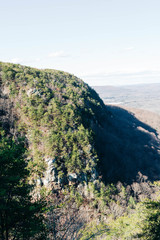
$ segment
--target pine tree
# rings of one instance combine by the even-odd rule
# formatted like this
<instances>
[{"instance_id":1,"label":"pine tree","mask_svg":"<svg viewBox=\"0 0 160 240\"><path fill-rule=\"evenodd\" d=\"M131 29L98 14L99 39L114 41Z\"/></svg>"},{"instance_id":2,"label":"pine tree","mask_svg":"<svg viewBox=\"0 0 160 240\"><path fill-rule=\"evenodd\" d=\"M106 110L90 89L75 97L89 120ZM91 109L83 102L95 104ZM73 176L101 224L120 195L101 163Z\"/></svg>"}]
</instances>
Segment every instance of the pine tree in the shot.
<instances>
[{"instance_id":1,"label":"pine tree","mask_svg":"<svg viewBox=\"0 0 160 240\"><path fill-rule=\"evenodd\" d=\"M28 184L27 179L29 175L29 172L26 168L26 163L23 157L25 150L24 144L22 140L17 143L12 139L4 137L4 131L0 130L1 135L0 136L0 239L4 240L13 239L23 239L27 240L34 236L34 239L41 239L42 235L41 231L43 230L42 213L42 207L41 202L33 201L30 192L31 194L32 186ZM42 237L45 239L45 236Z\"/></svg>"}]
</instances>

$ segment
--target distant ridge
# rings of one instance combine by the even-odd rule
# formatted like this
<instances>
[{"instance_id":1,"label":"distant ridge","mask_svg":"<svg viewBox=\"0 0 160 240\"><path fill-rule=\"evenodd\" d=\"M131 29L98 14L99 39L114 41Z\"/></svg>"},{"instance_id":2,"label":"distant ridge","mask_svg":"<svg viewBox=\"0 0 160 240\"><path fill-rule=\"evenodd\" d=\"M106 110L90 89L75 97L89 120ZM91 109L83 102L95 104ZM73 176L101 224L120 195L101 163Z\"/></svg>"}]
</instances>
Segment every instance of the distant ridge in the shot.
<instances>
[{"instance_id":1,"label":"distant ridge","mask_svg":"<svg viewBox=\"0 0 160 240\"><path fill-rule=\"evenodd\" d=\"M123 106L129 107L138 108L151 111L160 114L160 93L159 95L160 89L160 83L154 83L152 84L138 84L134 85L116 86L118 87L112 86L93 86L93 87L97 92L99 95L103 100L105 104L112 104L114 105L118 103L122 105Z\"/></svg>"}]
</instances>

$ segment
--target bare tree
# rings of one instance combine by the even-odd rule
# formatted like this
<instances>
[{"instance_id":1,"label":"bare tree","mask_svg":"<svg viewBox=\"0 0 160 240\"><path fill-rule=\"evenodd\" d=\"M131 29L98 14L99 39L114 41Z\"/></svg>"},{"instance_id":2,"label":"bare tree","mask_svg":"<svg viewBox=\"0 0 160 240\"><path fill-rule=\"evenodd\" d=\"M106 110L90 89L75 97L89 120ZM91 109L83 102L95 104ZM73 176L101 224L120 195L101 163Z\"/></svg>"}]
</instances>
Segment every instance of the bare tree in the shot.
<instances>
[{"instance_id":1,"label":"bare tree","mask_svg":"<svg viewBox=\"0 0 160 240\"><path fill-rule=\"evenodd\" d=\"M68 240L72 239L73 240L78 238L78 235L80 230L84 225L86 222L86 220L83 215L87 213L83 211L80 211L74 199L69 196L64 195L62 192L57 190L56 193L52 194L48 197L48 203L49 209L47 214L46 214L48 230L49 230L49 239L54 240Z\"/></svg>"}]
</instances>

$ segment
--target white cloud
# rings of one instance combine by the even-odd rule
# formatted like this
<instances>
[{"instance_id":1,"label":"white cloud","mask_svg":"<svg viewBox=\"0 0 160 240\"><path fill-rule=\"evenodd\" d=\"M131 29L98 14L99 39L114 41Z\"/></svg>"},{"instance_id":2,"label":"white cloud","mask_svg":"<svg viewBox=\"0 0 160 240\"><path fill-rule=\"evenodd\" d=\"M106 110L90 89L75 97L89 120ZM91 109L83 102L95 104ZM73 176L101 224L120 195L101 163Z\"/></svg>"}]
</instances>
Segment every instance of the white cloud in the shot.
<instances>
[{"instance_id":1,"label":"white cloud","mask_svg":"<svg viewBox=\"0 0 160 240\"><path fill-rule=\"evenodd\" d=\"M64 52L65 51L60 50L62 51L58 51L49 53L48 57L61 57L59 58L68 57L71 56L69 54Z\"/></svg>"},{"instance_id":2,"label":"white cloud","mask_svg":"<svg viewBox=\"0 0 160 240\"><path fill-rule=\"evenodd\" d=\"M23 60L19 58L12 58L14 59L10 59L9 62L14 63L18 63L19 64L23 62Z\"/></svg>"}]
</instances>

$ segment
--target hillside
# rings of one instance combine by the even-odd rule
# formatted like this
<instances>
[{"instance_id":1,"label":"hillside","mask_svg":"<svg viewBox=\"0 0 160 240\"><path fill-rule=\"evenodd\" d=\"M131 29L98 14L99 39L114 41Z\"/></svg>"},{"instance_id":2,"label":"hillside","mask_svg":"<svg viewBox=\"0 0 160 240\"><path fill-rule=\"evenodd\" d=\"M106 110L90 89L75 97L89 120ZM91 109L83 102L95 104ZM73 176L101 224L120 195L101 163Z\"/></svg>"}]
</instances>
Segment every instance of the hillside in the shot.
<instances>
[{"instance_id":1,"label":"hillside","mask_svg":"<svg viewBox=\"0 0 160 240\"><path fill-rule=\"evenodd\" d=\"M72 175L82 180L90 178L92 173L94 174L98 158L95 146L95 139L94 128L100 128L104 122L107 114L103 103L94 90L93 90L81 80L70 74L54 70L40 70L18 65L0 63L1 73L1 109L0 111L1 115L0 119L2 127L7 131L11 133L15 136L19 134L25 136L29 150L29 166L32 171L32 179L42 185L47 185L56 183L64 184L68 182L70 177L72 180Z\"/></svg>"},{"instance_id":2,"label":"hillside","mask_svg":"<svg viewBox=\"0 0 160 240\"><path fill-rule=\"evenodd\" d=\"M150 111L136 108L124 106L120 106L124 109L132 113L137 118L142 122L150 126L154 129L155 129L159 137L160 133L160 118L159 114L156 113L152 111L152 108Z\"/></svg>"},{"instance_id":3,"label":"hillside","mask_svg":"<svg viewBox=\"0 0 160 240\"><path fill-rule=\"evenodd\" d=\"M151 115L147 118L148 114L137 111L109 105L106 106L95 91L80 79L68 73L60 71L47 69L41 70L15 64L5 63L0 62L0 126L5 132L5 136L12 136L17 142L19 137L23 137L27 148L25 155L25 159L30 175L28 181L34 185L34 195L42 196L46 196L50 209L47 217L50 239L57 239L52 236L57 234L58 239L76 239L77 233L83 240L83 235L78 231L87 223L96 220L97 224L103 221L106 223L112 214L113 218L123 215L127 211L129 206L133 206L144 198L155 199L155 193L158 188L151 183L160 179L160 160L159 117L153 119ZM54 229L63 229L61 230L53 230L53 224L57 224ZM73 222L68 219L74 219ZM68 225L71 221L72 225Z\"/></svg>"},{"instance_id":4,"label":"hillside","mask_svg":"<svg viewBox=\"0 0 160 240\"><path fill-rule=\"evenodd\" d=\"M13 135L21 135L25 136L29 150L28 156L29 162L29 167L32 173L31 179L39 185L43 185L47 186L52 185L57 186L57 184L63 185L68 184L69 180L79 182L94 180L102 173L103 180L107 183L112 182L122 181L126 183L130 183L136 180L139 173L140 172L151 180L155 180L159 178L159 171L160 167L159 158L159 148L158 129L151 126L147 123L134 117L132 113L121 108L109 106L106 107L95 91L82 81L74 76L67 73L54 70L40 70L13 64L1 63L1 114L0 119L2 127Z\"/></svg>"},{"instance_id":5,"label":"hillside","mask_svg":"<svg viewBox=\"0 0 160 240\"><path fill-rule=\"evenodd\" d=\"M122 181L136 181L139 172L151 181L160 179L160 171L160 140L158 136L159 132L159 116L155 114L151 113L148 116L148 112L139 110L140 111L132 109L132 113L130 110L115 106L107 105L107 109L112 113L111 117L108 130L106 133L106 149L108 157L107 161L103 164L103 168L106 174L107 179L113 181L116 179Z\"/></svg>"}]
</instances>

